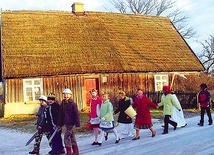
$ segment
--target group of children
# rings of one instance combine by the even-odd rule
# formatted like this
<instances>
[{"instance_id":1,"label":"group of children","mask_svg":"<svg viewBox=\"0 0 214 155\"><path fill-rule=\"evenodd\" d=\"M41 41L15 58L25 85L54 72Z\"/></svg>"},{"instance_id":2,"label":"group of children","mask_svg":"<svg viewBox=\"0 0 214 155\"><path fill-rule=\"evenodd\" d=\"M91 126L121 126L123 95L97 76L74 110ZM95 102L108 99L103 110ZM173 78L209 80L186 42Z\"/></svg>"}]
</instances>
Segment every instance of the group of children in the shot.
<instances>
[{"instance_id":1,"label":"group of children","mask_svg":"<svg viewBox=\"0 0 214 155\"><path fill-rule=\"evenodd\" d=\"M151 107L156 108L163 106L164 123L162 126L164 129L162 134L168 134L169 124L173 126L174 130L178 127L185 127L187 124L184 117L183 111L181 105L176 96L171 90L170 86L163 86L162 90L163 94L161 97L161 101L157 104L152 102L149 98L144 95L142 89L137 89L137 95L133 98L133 104L131 98L127 97L124 91L120 91L118 95L119 100L117 108L113 112L113 107L109 100L109 94L104 92L102 99L98 96L96 88L90 91L92 96L90 102L91 111L90 111L89 115L94 132L95 137L94 141L91 145L102 145L102 140L105 133L105 138L107 141L108 131L112 130L116 137L115 143L117 143L127 135L134 138L131 140L136 140L140 139L140 129L149 129L152 133L151 137L155 137L156 133L152 126L153 126L151 118L150 109ZM201 84L200 87L201 89L199 94L198 99L201 109L201 119L198 125L203 127L204 119L204 114L206 110L209 120L209 125L212 125L212 118L210 112L210 94L207 90L207 84ZM133 124L133 119L124 111L130 106L136 109L137 114L134 121L134 127ZM118 124L117 128L114 128L114 119L113 115L117 114L119 112L118 121L117 119ZM101 124L109 122L111 121L113 125L108 128L103 128ZM135 128L136 132L134 137L133 130ZM95 118L98 122L92 122ZM97 139L100 131L100 139Z\"/></svg>"},{"instance_id":2,"label":"group of children","mask_svg":"<svg viewBox=\"0 0 214 155\"><path fill-rule=\"evenodd\" d=\"M163 134L168 133L168 123L174 125L175 130L178 124L169 119L172 114L172 109L173 105L180 110L181 108L173 99L170 91L168 86L163 87L163 88L164 95L161 100L159 104L154 103L147 97L143 93L142 89L137 89L137 94L133 101L128 97L126 96L124 91L119 91L118 96L119 101L117 108L113 111L113 106L109 99L110 99L109 93L104 93L101 98L99 97L96 89L91 89L90 110L89 115L93 130L95 139L92 145L97 145L101 146L103 138L108 139L108 132L112 130L115 135L116 139L115 143L117 143L126 136L132 137L132 140L136 140L140 139L140 129L149 129L152 133L151 137L155 137L156 133L152 126L153 126L150 111L150 107L157 108L164 105L163 111L164 115L164 130ZM135 120L133 126L133 118L125 111L131 106L136 109L136 113ZM117 121L119 125L115 129L114 115L119 113ZM103 126L103 124L108 124L108 126ZM133 130L135 129L135 136Z\"/></svg>"},{"instance_id":3,"label":"group of children","mask_svg":"<svg viewBox=\"0 0 214 155\"><path fill-rule=\"evenodd\" d=\"M153 126L150 111L150 107L157 108L163 106L164 124L164 129L162 134L168 134L169 123L174 127L174 131L178 127L183 127L187 126L181 106L174 93L173 95L169 86L163 86L163 94L160 103L157 104L152 102L149 98L144 95L142 89L137 89L137 94L133 100L125 95L125 91L120 91L118 95L119 100L117 108L114 110L111 102L110 101L110 93L103 93L101 97L98 95L98 91L94 89L91 90L90 107L89 117L94 133L94 141L91 145L97 145L101 146L104 138L107 140L109 131L113 132L116 138L115 143L117 144L126 136L132 137L132 140L136 140L140 139L140 129L149 129L152 133L151 137L155 137L156 131L151 127ZM48 153L52 155L57 155L65 153L61 136L61 129L64 124L66 128L64 136L64 143L67 155L78 155L79 151L73 130L73 126L80 127L80 120L77 105L72 99L72 93L70 89L66 89L62 92L64 98L60 104L56 103L55 98L55 94L51 93L47 97L43 95L39 96L40 106L38 113L37 129L38 131L36 137L33 151L29 152L31 154L39 154L40 144L43 134L49 139L57 128L57 132L50 144L52 150ZM201 119L198 125L203 126L204 120L204 113L207 112L209 120L209 125L212 125L212 119L209 108L210 97L210 93L206 90L207 86L206 84L200 84L201 90L198 97L201 108ZM135 121L133 126L133 119L126 111L130 106L136 109ZM114 115L119 113L117 122L119 123L116 129L115 127ZM135 128L135 136L133 131Z\"/></svg>"},{"instance_id":4,"label":"group of children","mask_svg":"<svg viewBox=\"0 0 214 155\"><path fill-rule=\"evenodd\" d=\"M113 113L113 106L109 99L110 98L109 93L103 93L101 99L98 95L98 93L96 89L92 89L90 92L91 94L90 105L90 109L89 116L90 120L94 133L95 139L92 145L97 145L101 146L102 144L102 143L104 136L107 141L108 134L107 130L112 130L114 133L116 137L116 139L115 143L119 143L119 139L120 140L116 129L115 128L114 118ZM100 135L100 137L97 136Z\"/></svg>"},{"instance_id":5,"label":"group of children","mask_svg":"<svg viewBox=\"0 0 214 155\"><path fill-rule=\"evenodd\" d=\"M49 153L49 154L54 155L64 154L65 152L62 140L61 133L61 129L64 124L66 128L66 130L64 136L64 143L66 150L67 155L79 155L79 151L73 130L73 126L80 127L80 123L79 114L78 110L77 105L72 99L72 94L71 90L67 88L67 89L63 90L62 95L63 93L63 99L61 103L62 104L58 104L55 99L55 94L51 93L47 97L43 95L42 94L39 98L40 103L40 107L37 115L38 117L36 125L37 133L35 137L34 149L28 153L31 154L39 154L40 149L40 145L42 138L43 134L45 134L48 140L49 140L51 136L55 131L56 130L57 131L50 143L49 145L50 145L52 149Z\"/></svg>"}]
</instances>

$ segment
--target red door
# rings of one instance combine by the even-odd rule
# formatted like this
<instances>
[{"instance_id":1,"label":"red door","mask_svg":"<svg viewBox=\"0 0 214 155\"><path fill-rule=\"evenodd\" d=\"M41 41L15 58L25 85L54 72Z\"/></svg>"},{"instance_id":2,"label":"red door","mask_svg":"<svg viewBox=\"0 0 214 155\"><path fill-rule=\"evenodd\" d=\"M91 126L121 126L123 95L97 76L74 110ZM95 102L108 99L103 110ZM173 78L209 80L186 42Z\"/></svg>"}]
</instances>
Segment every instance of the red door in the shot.
<instances>
[{"instance_id":1,"label":"red door","mask_svg":"<svg viewBox=\"0 0 214 155\"><path fill-rule=\"evenodd\" d=\"M97 89L99 93L99 83L98 78L89 78L84 80L86 81L84 82L85 86L85 100L84 109L87 109L87 111L90 107L90 99L91 95L90 94L90 90L95 89Z\"/></svg>"}]
</instances>

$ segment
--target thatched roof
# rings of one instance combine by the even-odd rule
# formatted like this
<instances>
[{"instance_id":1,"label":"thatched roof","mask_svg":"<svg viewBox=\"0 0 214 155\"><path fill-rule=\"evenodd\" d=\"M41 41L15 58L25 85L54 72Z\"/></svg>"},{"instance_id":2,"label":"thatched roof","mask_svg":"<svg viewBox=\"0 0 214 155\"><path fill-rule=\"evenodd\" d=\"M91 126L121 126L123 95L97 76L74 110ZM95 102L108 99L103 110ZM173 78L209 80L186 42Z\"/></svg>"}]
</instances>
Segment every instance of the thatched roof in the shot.
<instances>
[{"instance_id":1,"label":"thatched roof","mask_svg":"<svg viewBox=\"0 0 214 155\"><path fill-rule=\"evenodd\" d=\"M86 16L77 16L70 12L54 11L2 11L2 41L3 63L3 74L4 78L26 77L32 77L52 75L57 75L93 73L108 73L153 72L192 71L198 71L205 70L203 66L187 44L176 30L168 18L162 17L139 15L114 13L94 12L86 12Z\"/></svg>"}]
</instances>

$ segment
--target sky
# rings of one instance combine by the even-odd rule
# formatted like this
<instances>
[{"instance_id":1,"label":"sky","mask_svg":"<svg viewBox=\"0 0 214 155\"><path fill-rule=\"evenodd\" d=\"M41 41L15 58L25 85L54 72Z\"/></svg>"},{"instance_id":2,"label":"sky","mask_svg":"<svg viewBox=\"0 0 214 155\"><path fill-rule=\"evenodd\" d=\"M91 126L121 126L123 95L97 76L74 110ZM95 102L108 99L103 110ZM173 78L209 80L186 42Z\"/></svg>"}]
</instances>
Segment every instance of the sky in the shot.
<instances>
[{"instance_id":1,"label":"sky","mask_svg":"<svg viewBox=\"0 0 214 155\"><path fill-rule=\"evenodd\" d=\"M203 42L209 39L210 35L214 35L214 22L213 18L214 12L214 0L175 0L176 2L176 6L183 11L185 15L189 17L188 23L189 26L193 27L197 34L194 36L196 37L186 40L189 45L193 50L195 53L199 53L203 49L201 44L197 41ZM58 10L71 11L71 5L75 2L83 2L85 11L90 11L115 12L118 10L115 10L113 6L110 2L109 0L0 0L0 8L3 10Z\"/></svg>"}]
</instances>

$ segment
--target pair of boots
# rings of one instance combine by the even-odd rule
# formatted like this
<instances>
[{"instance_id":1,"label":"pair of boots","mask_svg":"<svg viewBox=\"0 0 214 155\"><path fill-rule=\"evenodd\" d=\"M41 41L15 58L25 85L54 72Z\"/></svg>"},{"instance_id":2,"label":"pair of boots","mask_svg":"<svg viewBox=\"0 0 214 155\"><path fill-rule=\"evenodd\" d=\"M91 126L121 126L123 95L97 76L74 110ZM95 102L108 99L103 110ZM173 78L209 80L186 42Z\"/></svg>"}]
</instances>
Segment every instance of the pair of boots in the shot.
<instances>
[{"instance_id":1,"label":"pair of boots","mask_svg":"<svg viewBox=\"0 0 214 155\"><path fill-rule=\"evenodd\" d=\"M79 150L77 145L72 145L73 154L71 151L71 148L67 147L66 146L66 151L67 155L79 155Z\"/></svg>"},{"instance_id":2,"label":"pair of boots","mask_svg":"<svg viewBox=\"0 0 214 155\"><path fill-rule=\"evenodd\" d=\"M57 155L64 154L65 153L64 148L60 151L54 151L52 150L48 152L48 154L53 155Z\"/></svg>"},{"instance_id":3,"label":"pair of boots","mask_svg":"<svg viewBox=\"0 0 214 155\"><path fill-rule=\"evenodd\" d=\"M37 154L35 155L39 154L39 151L35 150L31 151L30 150L29 154Z\"/></svg>"}]
</instances>

